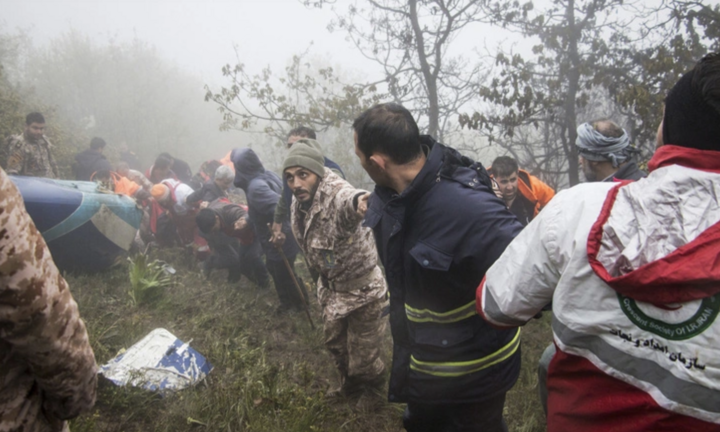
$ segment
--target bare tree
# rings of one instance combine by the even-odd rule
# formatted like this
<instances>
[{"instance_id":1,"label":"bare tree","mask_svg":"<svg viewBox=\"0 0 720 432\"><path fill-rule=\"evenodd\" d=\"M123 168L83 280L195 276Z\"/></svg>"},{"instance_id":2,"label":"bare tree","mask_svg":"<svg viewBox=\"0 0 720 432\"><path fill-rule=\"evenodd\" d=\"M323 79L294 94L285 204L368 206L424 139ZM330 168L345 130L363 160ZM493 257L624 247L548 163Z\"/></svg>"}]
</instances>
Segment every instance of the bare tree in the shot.
<instances>
[{"instance_id":1,"label":"bare tree","mask_svg":"<svg viewBox=\"0 0 720 432\"><path fill-rule=\"evenodd\" d=\"M344 30L359 51L382 68L389 93L393 100L413 110L421 123L427 122L427 133L441 138L459 109L476 97L484 69L480 63L472 63L459 56L450 56L449 50L450 45L464 29L485 19L481 0L356 0L330 24L330 30ZM306 5L320 7L329 2L323 1L304 1Z\"/></svg>"},{"instance_id":2,"label":"bare tree","mask_svg":"<svg viewBox=\"0 0 720 432\"><path fill-rule=\"evenodd\" d=\"M501 110L460 116L461 124L480 130L492 140L509 149L527 145L527 141L519 142L513 138L519 129L530 127L537 128L536 136L543 139L539 146L544 149L542 159L537 165L550 163L552 170L566 172L570 186L579 183L579 163L575 143L577 136L578 111L588 103L590 92L598 83L603 71L609 70L614 48L628 41L624 28L628 25L633 15L621 22L619 10L631 11L633 5L623 0L553 0L545 3L544 10L536 11L532 3L523 4L498 1L487 6L495 24L519 33L539 42L532 49L532 56L500 52L495 59L499 72L489 85L481 89L480 96ZM548 158L559 158L559 161L544 161Z\"/></svg>"},{"instance_id":3,"label":"bare tree","mask_svg":"<svg viewBox=\"0 0 720 432\"><path fill-rule=\"evenodd\" d=\"M351 84L343 83L331 66L317 66L317 62L311 61L307 52L302 54L294 56L282 75L275 75L268 66L259 73L251 74L239 59L235 66L227 65L222 68L223 76L229 80L229 84L215 92L207 85L205 100L215 102L223 116L222 130L235 129L249 131L257 131L257 126L262 124L262 132L283 140L290 128L300 125L310 126L319 131L350 124L359 113L381 100L385 96L377 91L377 83Z\"/></svg>"}]
</instances>

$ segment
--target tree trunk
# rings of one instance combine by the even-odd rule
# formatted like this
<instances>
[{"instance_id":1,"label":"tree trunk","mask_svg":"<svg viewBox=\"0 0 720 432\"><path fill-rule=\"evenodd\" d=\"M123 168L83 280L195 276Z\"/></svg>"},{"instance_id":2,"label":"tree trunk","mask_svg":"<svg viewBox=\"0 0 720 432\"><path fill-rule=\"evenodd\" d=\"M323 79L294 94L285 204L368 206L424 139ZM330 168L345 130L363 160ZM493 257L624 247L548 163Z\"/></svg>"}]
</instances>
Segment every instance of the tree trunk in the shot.
<instances>
[{"instance_id":1,"label":"tree trunk","mask_svg":"<svg viewBox=\"0 0 720 432\"><path fill-rule=\"evenodd\" d=\"M577 28L575 20L575 0L568 0L566 8L566 17L568 25L569 42L568 57L569 64L567 81L568 87L564 105L566 130L568 140L567 153L569 171L568 174L570 187L579 183L579 166L578 153L575 144L577 137L576 100L579 89L580 70L579 69L581 60L578 51L578 41L582 34L582 29Z\"/></svg>"},{"instance_id":2,"label":"tree trunk","mask_svg":"<svg viewBox=\"0 0 720 432\"><path fill-rule=\"evenodd\" d=\"M425 81L428 100L429 105L428 110L428 134L436 138L439 130L439 106L437 82L437 77L433 72L431 66L428 61L425 49L423 33L419 23L417 8L417 0L409 0L410 18L415 38L416 48L422 73ZM439 50L439 46L434 49ZM439 64L434 67L439 68Z\"/></svg>"}]
</instances>

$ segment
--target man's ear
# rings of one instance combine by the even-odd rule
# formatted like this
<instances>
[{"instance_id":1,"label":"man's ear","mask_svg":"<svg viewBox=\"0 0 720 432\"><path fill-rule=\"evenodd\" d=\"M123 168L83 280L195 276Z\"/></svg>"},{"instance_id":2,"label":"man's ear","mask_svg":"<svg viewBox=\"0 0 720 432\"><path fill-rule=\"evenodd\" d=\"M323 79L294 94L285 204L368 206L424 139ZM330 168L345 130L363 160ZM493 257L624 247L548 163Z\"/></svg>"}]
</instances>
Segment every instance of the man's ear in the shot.
<instances>
[{"instance_id":1,"label":"man's ear","mask_svg":"<svg viewBox=\"0 0 720 432\"><path fill-rule=\"evenodd\" d=\"M383 155L376 153L374 153L369 159L370 162L378 167L383 171L387 171L388 162L387 158Z\"/></svg>"}]
</instances>

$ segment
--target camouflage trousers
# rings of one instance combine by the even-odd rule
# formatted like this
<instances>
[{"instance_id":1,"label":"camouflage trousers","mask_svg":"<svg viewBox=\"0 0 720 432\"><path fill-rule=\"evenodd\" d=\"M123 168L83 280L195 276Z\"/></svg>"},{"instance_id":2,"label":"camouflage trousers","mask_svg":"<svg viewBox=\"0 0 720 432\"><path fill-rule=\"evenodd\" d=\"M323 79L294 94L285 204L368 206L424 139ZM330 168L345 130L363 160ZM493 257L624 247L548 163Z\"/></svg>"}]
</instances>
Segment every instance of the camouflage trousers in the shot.
<instances>
[{"instance_id":1,"label":"camouflage trousers","mask_svg":"<svg viewBox=\"0 0 720 432\"><path fill-rule=\"evenodd\" d=\"M386 319L381 317L382 309L385 303L384 299L379 299L350 312L347 316L333 320L324 319L324 327L325 345L330 352L341 375L343 387L358 386L365 384L376 384L378 380L384 371L384 364L380 357L383 335L386 328Z\"/></svg>"}]
</instances>

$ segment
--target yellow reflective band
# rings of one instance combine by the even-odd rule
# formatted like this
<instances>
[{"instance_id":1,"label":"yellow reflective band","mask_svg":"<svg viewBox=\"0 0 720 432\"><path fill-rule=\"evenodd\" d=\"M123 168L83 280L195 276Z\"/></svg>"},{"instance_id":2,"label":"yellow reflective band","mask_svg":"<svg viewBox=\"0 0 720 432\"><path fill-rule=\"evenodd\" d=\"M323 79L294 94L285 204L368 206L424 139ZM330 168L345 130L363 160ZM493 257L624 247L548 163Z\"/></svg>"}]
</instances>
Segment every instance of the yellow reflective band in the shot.
<instances>
[{"instance_id":1,"label":"yellow reflective band","mask_svg":"<svg viewBox=\"0 0 720 432\"><path fill-rule=\"evenodd\" d=\"M446 312L441 313L432 311L427 309L415 309L406 304L405 305L406 314L409 320L413 322L423 323L424 322L431 322L443 324L453 323L470 317L477 314L476 309L476 302L474 300L469 303L456 309Z\"/></svg>"},{"instance_id":2,"label":"yellow reflective band","mask_svg":"<svg viewBox=\"0 0 720 432\"><path fill-rule=\"evenodd\" d=\"M487 368L506 360L518 350L520 343L520 330L518 327L515 337L506 345L497 351L485 357L474 360L462 362L425 362L417 360L414 356L411 356L410 368L415 371L441 377L456 377L476 372Z\"/></svg>"}]
</instances>

